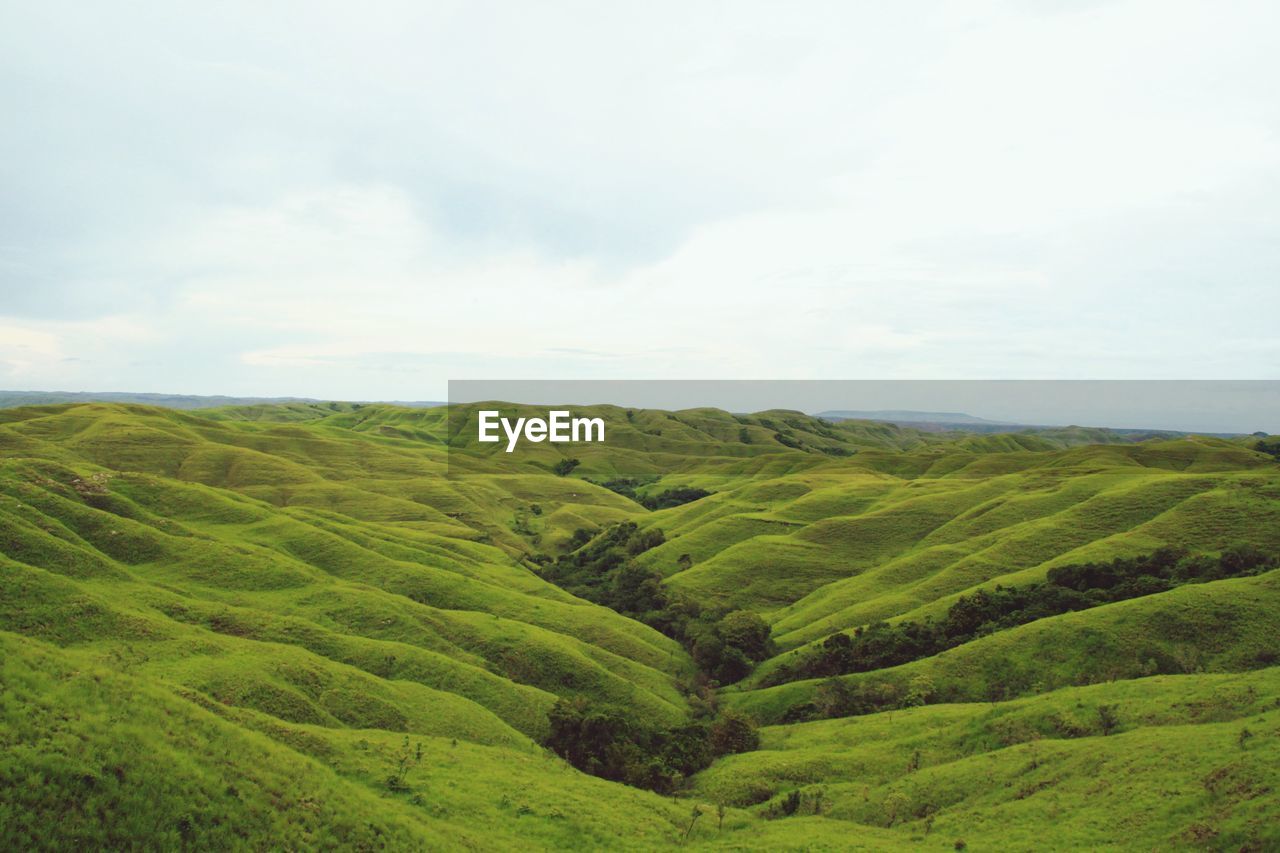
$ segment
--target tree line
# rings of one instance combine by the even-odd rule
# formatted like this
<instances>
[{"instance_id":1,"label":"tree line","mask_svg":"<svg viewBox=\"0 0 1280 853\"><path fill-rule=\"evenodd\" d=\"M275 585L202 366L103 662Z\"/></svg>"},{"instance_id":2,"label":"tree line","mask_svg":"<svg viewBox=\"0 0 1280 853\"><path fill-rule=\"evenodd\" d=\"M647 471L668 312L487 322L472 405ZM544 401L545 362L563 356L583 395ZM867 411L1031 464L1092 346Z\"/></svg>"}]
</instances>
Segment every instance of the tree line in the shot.
<instances>
[{"instance_id":1,"label":"tree line","mask_svg":"<svg viewBox=\"0 0 1280 853\"><path fill-rule=\"evenodd\" d=\"M632 478L617 478L605 481L587 480L632 500L652 511L686 504L714 494L707 490L695 487L677 487L651 494L640 494L638 489L653 482L653 478L646 479Z\"/></svg>"},{"instance_id":2,"label":"tree line","mask_svg":"<svg viewBox=\"0 0 1280 853\"><path fill-rule=\"evenodd\" d=\"M1045 581L1018 587L999 586L960 597L940 620L881 622L828 636L818 648L781 665L762 680L765 687L796 680L829 677L878 670L929 657L991 633L1060 614L1166 591L1181 585L1261 573L1280 565L1280 559L1251 546L1236 546L1217 556L1192 554L1182 548L1162 548L1143 556L1061 566L1049 570Z\"/></svg>"}]
</instances>

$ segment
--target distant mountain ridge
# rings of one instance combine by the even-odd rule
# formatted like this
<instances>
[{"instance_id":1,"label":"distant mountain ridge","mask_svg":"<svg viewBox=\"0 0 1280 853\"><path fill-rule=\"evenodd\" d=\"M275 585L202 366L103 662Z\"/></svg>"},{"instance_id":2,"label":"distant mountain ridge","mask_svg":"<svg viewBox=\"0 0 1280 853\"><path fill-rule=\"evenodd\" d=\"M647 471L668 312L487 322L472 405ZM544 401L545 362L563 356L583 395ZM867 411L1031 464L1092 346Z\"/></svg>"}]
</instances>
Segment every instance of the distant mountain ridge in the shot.
<instances>
[{"instance_id":1,"label":"distant mountain ridge","mask_svg":"<svg viewBox=\"0 0 1280 853\"><path fill-rule=\"evenodd\" d=\"M137 392L47 391L18 391L0 390L0 409L24 406L53 405L67 403L114 403L149 405L178 410L195 410L236 407L286 405L313 407L356 406L383 404L413 409L425 409L449 405L446 401L341 400L301 397L260 397L221 395L198 395ZM886 423L923 432L962 432L990 434L1048 430L1074 430L1075 426L1032 424L988 419L961 412L938 412L907 410L826 410L810 416L831 422L859 420ZM1230 438L1245 434L1127 427L1099 427L1126 440L1199 434Z\"/></svg>"},{"instance_id":2,"label":"distant mountain ridge","mask_svg":"<svg viewBox=\"0 0 1280 853\"><path fill-rule=\"evenodd\" d=\"M906 410L832 410L819 413L815 416L831 420L867 420L915 424L920 423L958 425L1025 426L1025 424L1003 421L996 421L958 412L933 412Z\"/></svg>"},{"instance_id":3,"label":"distant mountain ridge","mask_svg":"<svg viewBox=\"0 0 1280 853\"><path fill-rule=\"evenodd\" d=\"M348 402L299 397L242 397L222 395L196 395L126 392L0 391L0 408L10 408L19 406L98 402L143 404L183 410L266 404ZM412 408L427 408L444 405L442 401L350 401L355 402L385 402Z\"/></svg>"},{"instance_id":4,"label":"distant mountain ridge","mask_svg":"<svg viewBox=\"0 0 1280 853\"><path fill-rule=\"evenodd\" d=\"M980 433L1001 433L1048 430L1077 429L1077 426L1034 424L992 420L958 412L934 412L903 410L831 410L817 413L814 417L834 422L860 420L886 423L927 432L939 432L954 431ZM1244 433L1205 432L1134 427L1098 427L1116 435L1136 439L1156 437L1171 437L1199 434L1221 437L1234 437Z\"/></svg>"}]
</instances>

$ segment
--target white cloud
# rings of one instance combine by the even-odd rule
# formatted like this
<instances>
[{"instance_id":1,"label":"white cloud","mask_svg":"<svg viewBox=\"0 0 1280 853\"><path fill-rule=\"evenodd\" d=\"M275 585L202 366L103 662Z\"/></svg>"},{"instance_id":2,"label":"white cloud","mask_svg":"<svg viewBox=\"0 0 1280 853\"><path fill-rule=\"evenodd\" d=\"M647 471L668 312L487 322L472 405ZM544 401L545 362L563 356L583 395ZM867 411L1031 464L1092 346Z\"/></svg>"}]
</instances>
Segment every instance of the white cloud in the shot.
<instances>
[{"instance_id":1,"label":"white cloud","mask_svg":"<svg viewBox=\"0 0 1280 853\"><path fill-rule=\"evenodd\" d=\"M13 381L156 390L404 398L440 396L445 378L472 375L809 377L912 376L1267 376L1276 338L1261 310L1280 270L1274 227L1280 196L1280 110L1273 96L1280 14L1273 4L1123 1L1106 3L813 5L783 12L776 4L600 6L501 4L392 4L373 10L159 5L148 12L96 7L70 15L49 3L16 11L0 42L0 100L29 118L0 142L0 179L14 203L1 215L11 237L0 248L0 315L46 344L0 342Z\"/></svg>"},{"instance_id":2,"label":"white cloud","mask_svg":"<svg viewBox=\"0 0 1280 853\"><path fill-rule=\"evenodd\" d=\"M117 353L132 347L153 345L162 339L150 325L151 320L124 316L106 316L92 320L42 321L0 316L0 378L12 385L28 385L32 382L49 383L43 387L72 390L87 377L101 377L103 366L114 363Z\"/></svg>"},{"instance_id":3,"label":"white cloud","mask_svg":"<svg viewBox=\"0 0 1280 853\"><path fill-rule=\"evenodd\" d=\"M0 367L7 376L20 379L52 361L63 357L58 338L50 333L9 324L0 324Z\"/></svg>"}]
</instances>

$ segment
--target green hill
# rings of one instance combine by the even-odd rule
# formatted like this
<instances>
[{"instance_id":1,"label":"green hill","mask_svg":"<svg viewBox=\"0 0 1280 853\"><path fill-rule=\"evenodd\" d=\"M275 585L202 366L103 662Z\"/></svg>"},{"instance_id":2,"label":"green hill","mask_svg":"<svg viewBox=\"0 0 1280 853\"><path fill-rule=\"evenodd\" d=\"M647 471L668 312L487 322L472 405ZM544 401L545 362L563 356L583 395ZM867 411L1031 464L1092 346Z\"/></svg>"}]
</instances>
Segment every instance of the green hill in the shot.
<instances>
[{"instance_id":1,"label":"green hill","mask_svg":"<svg viewBox=\"0 0 1280 853\"><path fill-rule=\"evenodd\" d=\"M466 443L478 406L424 409L305 401L184 411L126 404L69 404L0 409L1 845L7 849L91 847L658 848L681 844L769 849L1016 849L1052 847L1265 849L1279 844L1280 569L1160 588L1015 625L991 625L941 653L832 679L795 677L793 663L874 623L932 624L976 592L1041 584L1056 568L1143 556L1168 545L1209 559L1242 545L1280 556L1280 464L1245 441L1197 436L1141 440L1081 429L1005 434L924 432L882 423L826 421L792 412L655 411L591 406L608 423L609 445L535 446L515 457ZM672 797L582 773L549 747L567 707L598 728L624 719L627 732L610 731L618 762L659 772ZM687 758L691 779L661 763L742 718L761 724L759 748ZM725 613L752 611L772 636L735 683L707 661L726 661L748 620Z\"/></svg>"}]
</instances>

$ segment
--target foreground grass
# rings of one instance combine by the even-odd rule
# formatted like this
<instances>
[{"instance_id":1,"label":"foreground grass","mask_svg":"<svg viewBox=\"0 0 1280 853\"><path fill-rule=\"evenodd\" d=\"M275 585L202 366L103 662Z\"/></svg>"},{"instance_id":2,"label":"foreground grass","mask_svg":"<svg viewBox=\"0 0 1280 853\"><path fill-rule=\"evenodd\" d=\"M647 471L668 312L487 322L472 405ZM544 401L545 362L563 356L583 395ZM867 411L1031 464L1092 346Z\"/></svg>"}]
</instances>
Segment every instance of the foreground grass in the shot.
<instances>
[{"instance_id":1,"label":"foreground grass","mask_svg":"<svg viewBox=\"0 0 1280 853\"><path fill-rule=\"evenodd\" d=\"M689 806L583 775L543 751L479 745L458 739L413 735L423 746L423 761L409 768L403 790L390 791L385 778L394 771L404 736L380 730L356 730L287 723L262 713L223 706L198 693L96 667L83 655L0 631L4 691L0 703L0 845L7 849L127 848L206 849L341 847L345 849L650 848L673 845L683 836ZM734 810L722 830L747 844L755 819ZM698 843L720 836L703 823L690 838Z\"/></svg>"},{"instance_id":2,"label":"foreground grass","mask_svg":"<svg viewBox=\"0 0 1280 853\"><path fill-rule=\"evenodd\" d=\"M696 777L695 795L750 807L761 815L778 814L788 794L800 796L799 814L819 812L829 818L861 825L891 826L922 843L961 837L973 849L1042 849L1046 847L1155 848L1200 844L1217 849L1272 849L1280 840L1275 820L1275 796L1280 776L1280 669L1274 667L1248 674L1164 676L1060 690L1009 702L941 705L843 719L764 728L760 751L728 758Z\"/></svg>"}]
</instances>

